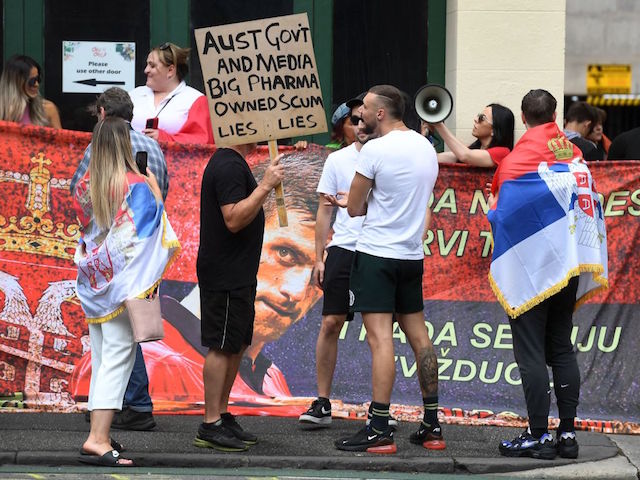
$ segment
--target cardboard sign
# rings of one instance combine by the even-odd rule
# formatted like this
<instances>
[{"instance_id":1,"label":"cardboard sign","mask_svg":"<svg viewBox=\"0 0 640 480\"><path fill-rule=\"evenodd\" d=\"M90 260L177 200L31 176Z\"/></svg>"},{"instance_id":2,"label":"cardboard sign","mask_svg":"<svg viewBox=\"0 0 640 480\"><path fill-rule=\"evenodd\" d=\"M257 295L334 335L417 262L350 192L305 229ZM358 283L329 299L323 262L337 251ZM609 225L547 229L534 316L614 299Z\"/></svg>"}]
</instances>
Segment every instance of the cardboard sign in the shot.
<instances>
[{"instance_id":1,"label":"cardboard sign","mask_svg":"<svg viewBox=\"0 0 640 480\"><path fill-rule=\"evenodd\" d=\"M311 34L306 13L199 29L194 30L211 117L215 142L219 146L235 145L323 132L327 131L325 112L313 49Z\"/></svg>"},{"instance_id":2,"label":"cardboard sign","mask_svg":"<svg viewBox=\"0 0 640 480\"><path fill-rule=\"evenodd\" d=\"M63 55L62 84L62 93L101 93L108 88L116 86L129 91L135 87L135 43L131 42L67 41L63 41L62 50Z\"/></svg>"},{"instance_id":3,"label":"cardboard sign","mask_svg":"<svg viewBox=\"0 0 640 480\"><path fill-rule=\"evenodd\" d=\"M627 64L612 64L608 65L602 64L588 64L586 83L587 89L587 93L591 95L599 95L607 93L622 94L626 94L631 93L632 77L632 72L631 65Z\"/></svg>"}]
</instances>

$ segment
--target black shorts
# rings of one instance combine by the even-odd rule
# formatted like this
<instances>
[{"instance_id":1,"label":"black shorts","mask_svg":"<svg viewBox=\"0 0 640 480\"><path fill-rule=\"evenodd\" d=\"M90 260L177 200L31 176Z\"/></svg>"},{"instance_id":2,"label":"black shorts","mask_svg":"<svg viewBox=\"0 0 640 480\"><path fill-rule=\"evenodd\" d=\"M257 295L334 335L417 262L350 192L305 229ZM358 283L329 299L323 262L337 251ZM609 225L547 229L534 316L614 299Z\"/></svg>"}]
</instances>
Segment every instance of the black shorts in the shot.
<instances>
[{"instance_id":1,"label":"black shorts","mask_svg":"<svg viewBox=\"0 0 640 480\"><path fill-rule=\"evenodd\" d=\"M424 307L422 290L423 260L407 260L383 258L356 251L352 267L350 289L350 310L357 312L388 313L393 312L401 314L408 314L423 311Z\"/></svg>"},{"instance_id":2,"label":"black shorts","mask_svg":"<svg viewBox=\"0 0 640 480\"><path fill-rule=\"evenodd\" d=\"M324 279L322 287L323 291L323 304L322 315L336 315L347 314L347 320L351 320L354 316L349 314L349 281L354 252L337 246L332 246L327 249L328 253L325 262L325 266Z\"/></svg>"},{"instance_id":3,"label":"black shorts","mask_svg":"<svg viewBox=\"0 0 640 480\"><path fill-rule=\"evenodd\" d=\"M231 353L240 353L246 346L250 345L252 340L255 308L256 285L228 291L218 291L206 290L201 287L200 294L201 316L201 340L204 347Z\"/></svg>"}]
</instances>

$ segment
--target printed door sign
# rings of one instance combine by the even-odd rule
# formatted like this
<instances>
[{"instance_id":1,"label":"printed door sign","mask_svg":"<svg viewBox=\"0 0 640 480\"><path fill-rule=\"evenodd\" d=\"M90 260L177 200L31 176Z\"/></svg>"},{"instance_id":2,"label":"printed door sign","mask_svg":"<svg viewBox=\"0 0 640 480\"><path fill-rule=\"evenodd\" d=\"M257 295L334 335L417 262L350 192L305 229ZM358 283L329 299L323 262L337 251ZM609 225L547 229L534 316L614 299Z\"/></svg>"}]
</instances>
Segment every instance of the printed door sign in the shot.
<instances>
[{"instance_id":1,"label":"printed door sign","mask_svg":"<svg viewBox=\"0 0 640 480\"><path fill-rule=\"evenodd\" d=\"M62 52L63 52L62 85L63 93L101 93L111 87L119 87L129 91L135 87L135 42L129 42L63 41Z\"/></svg>"}]
</instances>

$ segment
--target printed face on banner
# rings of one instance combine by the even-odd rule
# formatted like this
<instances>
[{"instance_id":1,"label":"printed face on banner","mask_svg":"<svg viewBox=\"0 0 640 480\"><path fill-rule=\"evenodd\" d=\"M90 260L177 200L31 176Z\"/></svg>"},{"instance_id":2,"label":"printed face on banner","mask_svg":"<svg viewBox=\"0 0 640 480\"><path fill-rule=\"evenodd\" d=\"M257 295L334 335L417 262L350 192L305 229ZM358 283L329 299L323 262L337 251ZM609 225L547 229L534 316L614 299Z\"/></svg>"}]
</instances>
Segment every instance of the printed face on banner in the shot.
<instances>
[{"instance_id":1,"label":"printed face on banner","mask_svg":"<svg viewBox=\"0 0 640 480\"><path fill-rule=\"evenodd\" d=\"M196 29L195 34L216 145L227 146L325 132L327 128L324 107L314 55L311 35L306 14L294 15L206 28Z\"/></svg>"},{"instance_id":2,"label":"printed face on banner","mask_svg":"<svg viewBox=\"0 0 640 480\"><path fill-rule=\"evenodd\" d=\"M320 296L320 290L311 284L311 273L314 265L315 251L315 222L307 213L297 209L289 209L288 213L290 228L280 228L275 214L268 218L265 225L265 233L258 277L255 311L254 338L264 341L277 340L292 325L303 317Z\"/></svg>"}]
</instances>

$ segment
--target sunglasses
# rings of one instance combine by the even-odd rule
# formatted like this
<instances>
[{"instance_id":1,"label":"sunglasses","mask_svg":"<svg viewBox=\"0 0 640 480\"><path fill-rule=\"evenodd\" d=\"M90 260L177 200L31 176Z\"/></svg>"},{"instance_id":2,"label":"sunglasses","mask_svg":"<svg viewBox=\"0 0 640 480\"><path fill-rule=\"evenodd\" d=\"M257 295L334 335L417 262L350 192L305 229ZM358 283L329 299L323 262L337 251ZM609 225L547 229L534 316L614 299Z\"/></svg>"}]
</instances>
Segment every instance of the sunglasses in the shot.
<instances>
[{"instance_id":1,"label":"sunglasses","mask_svg":"<svg viewBox=\"0 0 640 480\"><path fill-rule=\"evenodd\" d=\"M160 56L159 58L162 63L168 66L174 64L174 55L173 51L171 47L171 43L166 42L157 47L159 50L164 52L167 51L167 53Z\"/></svg>"},{"instance_id":2,"label":"sunglasses","mask_svg":"<svg viewBox=\"0 0 640 480\"><path fill-rule=\"evenodd\" d=\"M27 81L27 85L30 87L35 87L37 82L37 84L40 84L41 82L41 78L38 74L38 76L29 78Z\"/></svg>"},{"instance_id":3,"label":"sunglasses","mask_svg":"<svg viewBox=\"0 0 640 480\"><path fill-rule=\"evenodd\" d=\"M350 120L352 124L352 125L357 126L362 119L361 117L356 115L352 115L351 117L350 115Z\"/></svg>"},{"instance_id":4,"label":"sunglasses","mask_svg":"<svg viewBox=\"0 0 640 480\"><path fill-rule=\"evenodd\" d=\"M489 121L487 116L483 113L479 113L476 117L478 123L482 123L485 121L490 125L494 125Z\"/></svg>"}]
</instances>

